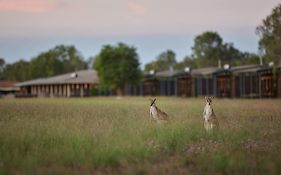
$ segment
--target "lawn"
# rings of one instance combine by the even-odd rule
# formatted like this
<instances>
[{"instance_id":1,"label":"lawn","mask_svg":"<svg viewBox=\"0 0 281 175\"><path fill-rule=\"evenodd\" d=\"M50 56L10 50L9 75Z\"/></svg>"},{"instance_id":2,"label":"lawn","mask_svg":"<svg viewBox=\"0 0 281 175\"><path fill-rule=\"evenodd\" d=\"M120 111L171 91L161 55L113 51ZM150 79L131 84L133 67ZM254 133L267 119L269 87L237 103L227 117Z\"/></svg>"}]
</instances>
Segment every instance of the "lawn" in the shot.
<instances>
[{"instance_id":1,"label":"lawn","mask_svg":"<svg viewBox=\"0 0 281 175\"><path fill-rule=\"evenodd\" d=\"M168 97L159 97L156 102L158 107L167 113L172 117L172 123L160 125L149 121L149 100L145 97L125 97L120 99L113 97L99 97L95 98L15 99L0 99L0 174L145 174L275 174L281 174L281 99L267 99L263 100L253 99L213 99L213 107L220 124L220 130L209 133L205 132L202 121L202 113L204 105L204 98L195 99Z\"/></svg>"}]
</instances>

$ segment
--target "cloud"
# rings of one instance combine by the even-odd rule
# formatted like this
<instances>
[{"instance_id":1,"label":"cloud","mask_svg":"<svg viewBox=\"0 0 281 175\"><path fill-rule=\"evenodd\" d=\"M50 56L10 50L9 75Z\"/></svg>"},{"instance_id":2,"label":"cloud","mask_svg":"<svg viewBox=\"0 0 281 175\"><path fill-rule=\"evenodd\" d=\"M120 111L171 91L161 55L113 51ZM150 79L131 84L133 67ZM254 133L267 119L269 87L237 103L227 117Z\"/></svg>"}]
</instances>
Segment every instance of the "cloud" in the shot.
<instances>
[{"instance_id":1,"label":"cloud","mask_svg":"<svg viewBox=\"0 0 281 175\"><path fill-rule=\"evenodd\" d=\"M145 14L146 10L145 6L141 4L134 2L128 2L127 7L130 12L134 14L141 15Z\"/></svg>"},{"instance_id":2,"label":"cloud","mask_svg":"<svg viewBox=\"0 0 281 175\"><path fill-rule=\"evenodd\" d=\"M43 12L47 12L52 10L56 8L59 4L52 2L54 1L42 0L0 0L0 11L12 11L25 12L38 13Z\"/></svg>"}]
</instances>

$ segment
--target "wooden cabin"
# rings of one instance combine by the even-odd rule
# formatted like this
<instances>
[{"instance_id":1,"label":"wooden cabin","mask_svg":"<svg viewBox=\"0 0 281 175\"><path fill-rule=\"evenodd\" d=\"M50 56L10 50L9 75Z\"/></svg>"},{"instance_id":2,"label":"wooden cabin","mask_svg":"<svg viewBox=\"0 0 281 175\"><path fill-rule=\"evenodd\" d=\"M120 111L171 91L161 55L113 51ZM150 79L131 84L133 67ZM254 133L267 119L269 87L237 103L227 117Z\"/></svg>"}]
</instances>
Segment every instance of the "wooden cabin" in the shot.
<instances>
[{"instance_id":1,"label":"wooden cabin","mask_svg":"<svg viewBox=\"0 0 281 175\"><path fill-rule=\"evenodd\" d=\"M141 95L150 96L154 96L159 95L159 81L156 79L155 74L153 71L152 73L146 74L145 75L143 81L142 80L143 94Z\"/></svg>"},{"instance_id":2,"label":"wooden cabin","mask_svg":"<svg viewBox=\"0 0 281 175\"><path fill-rule=\"evenodd\" d=\"M265 67L259 70L260 80L260 97L266 98L271 97L276 97L277 95L277 80L278 82L277 74L276 70L272 67Z\"/></svg>"},{"instance_id":3,"label":"wooden cabin","mask_svg":"<svg viewBox=\"0 0 281 175\"><path fill-rule=\"evenodd\" d=\"M228 97L228 98L232 96L232 76L230 68L227 65L227 68L219 69L216 73L215 71L216 81L216 95L217 97L221 97L223 98Z\"/></svg>"},{"instance_id":4,"label":"wooden cabin","mask_svg":"<svg viewBox=\"0 0 281 175\"><path fill-rule=\"evenodd\" d=\"M159 95L164 96L171 96L176 95L176 85L175 78L174 78L177 73L178 72L171 70L167 70L169 71L165 71L157 72L156 75L157 80L158 78L159 84Z\"/></svg>"},{"instance_id":5,"label":"wooden cabin","mask_svg":"<svg viewBox=\"0 0 281 175\"><path fill-rule=\"evenodd\" d=\"M277 76L277 95L280 99L281 97L281 62L277 68L276 74Z\"/></svg>"},{"instance_id":6,"label":"wooden cabin","mask_svg":"<svg viewBox=\"0 0 281 175\"><path fill-rule=\"evenodd\" d=\"M193 86L192 96L216 96L217 92L217 86L215 73L220 69L216 67L209 67L207 68L201 68L192 70L191 73L192 78Z\"/></svg>"},{"instance_id":7,"label":"wooden cabin","mask_svg":"<svg viewBox=\"0 0 281 175\"><path fill-rule=\"evenodd\" d=\"M261 66L259 65L242 65L244 66L239 66L231 68L232 76L232 97L239 98L258 98L260 95L260 87L259 76L258 72L261 68Z\"/></svg>"},{"instance_id":8,"label":"wooden cabin","mask_svg":"<svg viewBox=\"0 0 281 175\"><path fill-rule=\"evenodd\" d=\"M190 71L189 69L184 70L186 71L182 71L177 74L176 77L175 82L176 80L176 95L182 97L191 97L192 95L192 86L193 88L192 80L191 76Z\"/></svg>"},{"instance_id":9,"label":"wooden cabin","mask_svg":"<svg viewBox=\"0 0 281 175\"><path fill-rule=\"evenodd\" d=\"M176 94L176 86L174 76L175 76L177 72L175 71L167 70L169 71L164 71L147 74L145 76L142 82L142 85L143 95L148 96L158 96L156 95L165 96L171 96Z\"/></svg>"},{"instance_id":10,"label":"wooden cabin","mask_svg":"<svg viewBox=\"0 0 281 175\"><path fill-rule=\"evenodd\" d=\"M98 81L97 73L93 70L82 70L84 71L79 71L77 72L60 75L52 77L33 80L28 81L19 83L15 85L20 88L20 96L33 97L80 97L89 96L92 88L97 85Z\"/></svg>"}]
</instances>

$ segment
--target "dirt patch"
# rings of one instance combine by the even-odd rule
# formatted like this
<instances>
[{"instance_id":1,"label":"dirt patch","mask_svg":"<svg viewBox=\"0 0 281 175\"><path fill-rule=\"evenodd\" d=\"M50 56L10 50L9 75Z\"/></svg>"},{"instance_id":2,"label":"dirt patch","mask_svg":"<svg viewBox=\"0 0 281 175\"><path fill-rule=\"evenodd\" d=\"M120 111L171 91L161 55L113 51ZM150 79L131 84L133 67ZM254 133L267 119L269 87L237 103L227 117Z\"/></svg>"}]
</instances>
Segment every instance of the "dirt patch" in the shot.
<instances>
[{"instance_id":1,"label":"dirt patch","mask_svg":"<svg viewBox=\"0 0 281 175\"><path fill-rule=\"evenodd\" d=\"M204 153L210 152L214 152L219 151L222 147L226 146L224 145L226 144L221 141L211 140L205 140L201 139L199 142L193 143L188 145L186 150L185 151L186 155L189 156L195 156Z\"/></svg>"}]
</instances>

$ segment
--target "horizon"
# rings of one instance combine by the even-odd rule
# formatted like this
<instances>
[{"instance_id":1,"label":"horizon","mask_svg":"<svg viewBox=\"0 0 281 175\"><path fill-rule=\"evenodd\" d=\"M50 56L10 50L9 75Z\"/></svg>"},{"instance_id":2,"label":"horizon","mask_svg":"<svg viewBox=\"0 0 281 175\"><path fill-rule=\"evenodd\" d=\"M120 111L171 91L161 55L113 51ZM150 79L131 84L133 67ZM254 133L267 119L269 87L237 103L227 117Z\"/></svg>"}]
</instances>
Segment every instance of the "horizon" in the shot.
<instances>
[{"instance_id":1,"label":"horizon","mask_svg":"<svg viewBox=\"0 0 281 175\"><path fill-rule=\"evenodd\" d=\"M93 1L85 0L79 3L73 0L44 0L0 0L0 21L2 25L0 29L0 57L3 57L7 63L12 63L20 59L29 60L41 53L61 44L70 45L74 45L82 54L86 60L91 56L97 55L103 45L123 42L136 48L139 55L141 66L153 60L162 52L168 49L173 50L176 54L177 61L180 61L186 56L191 54L191 47L196 36L206 31L213 31L218 32L225 42L233 43L235 47L244 52L257 53L259 37L255 33L255 29L279 2L276 0L272 0L265 2L261 0L255 1L251 0L245 1L226 2L222 0L215 0L211 2L202 0L198 1L193 0L187 1L182 0L162 2L158 0L151 2L147 0L121 0L117 2L110 0L101 1L97 0Z\"/></svg>"}]
</instances>

